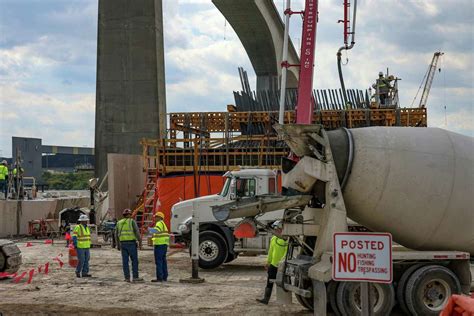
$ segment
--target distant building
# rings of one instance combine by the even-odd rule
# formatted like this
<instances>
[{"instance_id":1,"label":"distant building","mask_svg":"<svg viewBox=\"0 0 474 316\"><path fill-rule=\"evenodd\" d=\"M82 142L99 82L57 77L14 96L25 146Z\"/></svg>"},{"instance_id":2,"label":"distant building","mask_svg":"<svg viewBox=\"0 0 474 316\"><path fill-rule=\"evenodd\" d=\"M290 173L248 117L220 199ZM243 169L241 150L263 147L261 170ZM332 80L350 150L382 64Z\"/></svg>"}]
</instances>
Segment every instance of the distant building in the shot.
<instances>
[{"instance_id":1,"label":"distant building","mask_svg":"<svg viewBox=\"0 0 474 316\"><path fill-rule=\"evenodd\" d=\"M93 170L95 163L94 148L86 147L59 146L51 145L43 145L42 140L38 138L16 137L12 137L12 159L6 159L12 169L18 154L22 166L25 171L24 177L34 177L37 183L42 184L42 175L44 171L73 172L86 169Z\"/></svg>"}]
</instances>

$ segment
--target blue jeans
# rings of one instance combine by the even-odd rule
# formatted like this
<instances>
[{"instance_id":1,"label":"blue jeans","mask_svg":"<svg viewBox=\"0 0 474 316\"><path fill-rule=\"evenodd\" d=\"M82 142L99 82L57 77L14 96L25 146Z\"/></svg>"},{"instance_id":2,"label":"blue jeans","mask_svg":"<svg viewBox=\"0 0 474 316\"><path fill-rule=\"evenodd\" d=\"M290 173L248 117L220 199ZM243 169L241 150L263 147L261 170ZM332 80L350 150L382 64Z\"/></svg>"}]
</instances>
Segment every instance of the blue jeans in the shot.
<instances>
[{"instance_id":1,"label":"blue jeans","mask_svg":"<svg viewBox=\"0 0 474 316\"><path fill-rule=\"evenodd\" d=\"M4 179L0 180L0 192L4 194L6 200L7 194L7 188L8 186L6 180L2 180Z\"/></svg>"},{"instance_id":2,"label":"blue jeans","mask_svg":"<svg viewBox=\"0 0 474 316\"><path fill-rule=\"evenodd\" d=\"M82 271L82 275L89 274L89 269L90 249L88 248L76 248L77 252L78 262L78 264L76 268L76 273L81 273Z\"/></svg>"},{"instance_id":3,"label":"blue jeans","mask_svg":"<svg viewBox=\"0 0 474 316\"><path fill-rule=\"evenodd\" d=\"M156 267L156 276L157 280L163 281L167 281L168 275L166 256L168 245L155 245L154 248L154 255Z\"/></svg>"},{"instance_id":4,"label":"blue jeans","mask_svg":"<svg viewBox=\"0 0 474 316\"><path fill-rule=\"evenodd\" d=\"M131 259L132 265L132 269L133 279L137 279L139 277L138 268L138 254L136 241L125 241L120 243L121 247L122 261L123 270L125 279L130 279L129 258Z\"/></svg>"}]
</instances>

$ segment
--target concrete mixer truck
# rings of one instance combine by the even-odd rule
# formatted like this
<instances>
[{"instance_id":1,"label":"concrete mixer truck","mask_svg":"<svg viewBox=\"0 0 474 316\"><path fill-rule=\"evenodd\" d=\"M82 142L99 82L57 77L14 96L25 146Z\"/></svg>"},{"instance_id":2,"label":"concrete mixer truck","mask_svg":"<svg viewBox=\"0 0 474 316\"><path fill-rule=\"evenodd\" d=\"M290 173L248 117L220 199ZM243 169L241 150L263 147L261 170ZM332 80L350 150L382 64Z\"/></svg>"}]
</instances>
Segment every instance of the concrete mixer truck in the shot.
<instances>
[{"instance_id":1,"label":"concrete mixer truck","mask_svg":"<svg viewBox=\"0 0 474 316\"><path fill-rule=\"evenodd\" d=\"M472 283L470 256L474 254L474 144L472 138L436 128L373 127L354 129L342 129L326 132L320 125L275 125L278 133L286 142L298 159L285 159L282 164L283 174L283 195L279 197L262 196L250 201L237 201L213 207L214 216L220 221L240 217L255 218L264 213L285 208L283 234L291 240L287 257L280 265L276 281L278 301L290 300L293 292L298 302L318 315L325 315L327 307L338 315L361 315L360 284L352 282L335 282L332 278L333 247L332 240L334 233L347 231L348 217L374 232L389 232L393 237L393 282L389 284L376 283L372 286L374 315L389 315L396 302L407 315L438 315L453 293L469 293Z\"/></svg>"}]
</instances>

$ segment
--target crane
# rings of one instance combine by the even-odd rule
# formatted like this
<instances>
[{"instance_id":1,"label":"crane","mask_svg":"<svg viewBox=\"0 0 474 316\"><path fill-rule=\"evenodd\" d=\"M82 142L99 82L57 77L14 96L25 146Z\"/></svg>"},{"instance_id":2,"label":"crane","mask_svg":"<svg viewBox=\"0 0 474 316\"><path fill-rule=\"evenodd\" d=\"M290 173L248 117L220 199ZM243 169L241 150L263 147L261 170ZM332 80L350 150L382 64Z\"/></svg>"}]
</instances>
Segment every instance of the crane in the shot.
<instances>
[{"instance_id":1,"label":"crane","mask_svg":"<svg viewBox=\"0 0 474 316\"><path fill-rule=\"evenodd\" d=\"M427 103L427 101L430 91L434 77L439 59L440 55L441 56L445 54L441 52L435 52L432 59L431 63L429 66L426 74L422 81L422 85L425 79L426 77L426 79L422 95L420 100L419 107L420 108L425 108Z\"/></svg>"}]
</instances>

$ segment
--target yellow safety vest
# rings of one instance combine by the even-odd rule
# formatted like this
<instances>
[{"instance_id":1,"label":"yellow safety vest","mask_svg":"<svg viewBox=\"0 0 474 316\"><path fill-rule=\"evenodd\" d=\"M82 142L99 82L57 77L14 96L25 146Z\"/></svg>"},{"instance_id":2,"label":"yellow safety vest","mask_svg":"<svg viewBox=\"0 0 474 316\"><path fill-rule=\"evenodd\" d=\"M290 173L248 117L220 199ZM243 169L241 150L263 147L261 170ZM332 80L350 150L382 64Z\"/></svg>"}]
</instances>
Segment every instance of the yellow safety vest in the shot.
<instances>
[{"instance_id":1,"label":"yellow safety vest","mask_svg":"<svg viewBox=\"0 0 474 316\"><path fill-rule=\"evenodd\" d=\"M17 174L17 168L14 168L12 172L12 173L15 177ZM24 169L22 168L20 168L20 172L23 173L24 173Z\"/></svg>"},{"instance_id":2,"label":"yellow safety vest","mask_svg":"<svg viewBox=\"0 0 474 316\"><path fill-rule=\"evenodd\" d=\"M277 268L281 260L285 257L288 247L288 243L286 240L276 237L278 236L273 236L271 239L269 251L267 259L267 263Z\"/></svg>"},{"instance_id":3,"label":"yellow safety vest","mask_svg":"<svg viewBox=\"0 0 474 316\"><path fill-rule=\"evenodd\" d=\"M121 241L133 241L137 239L133 230L132 219L130 218L125 218L120 220L117 224L118 234L120 242Z\"/></svg>"},{"instance_id":4,"label":"yellow safety vest","mask_svg":"<svg viewBox=\"0 0 474 316\"><path fill-rule=\"evenodd\" d=\"M168 229L164 221L158 221L155 225L155 230L156 228L157 232L153 233L153 245L169 245L169 236Z\"/></svg>"},{"instance_id":5,"label":"yellow safety vest","mask_svg":"<svg viewBox=\"0 0 474 316\"><path fill-rule=\"evenodd\" d=\"M0 165L0 180L5 180L5 179L8 174L8 168L6 166L2 165Z\"/></svg>"},{"instance_id":6,"label":"yellow safety vest","mask_svg":"<svg viewBox=\"0 0 474 316\"><path fill-rule=\"evenodd\" d=\"M77 248L84 249L90 248L91 246L90 229L89 227L85 227L81 224L80 224L76 226L75 227L72 235L77 237Z\"/></svg>"}]
</instances>

